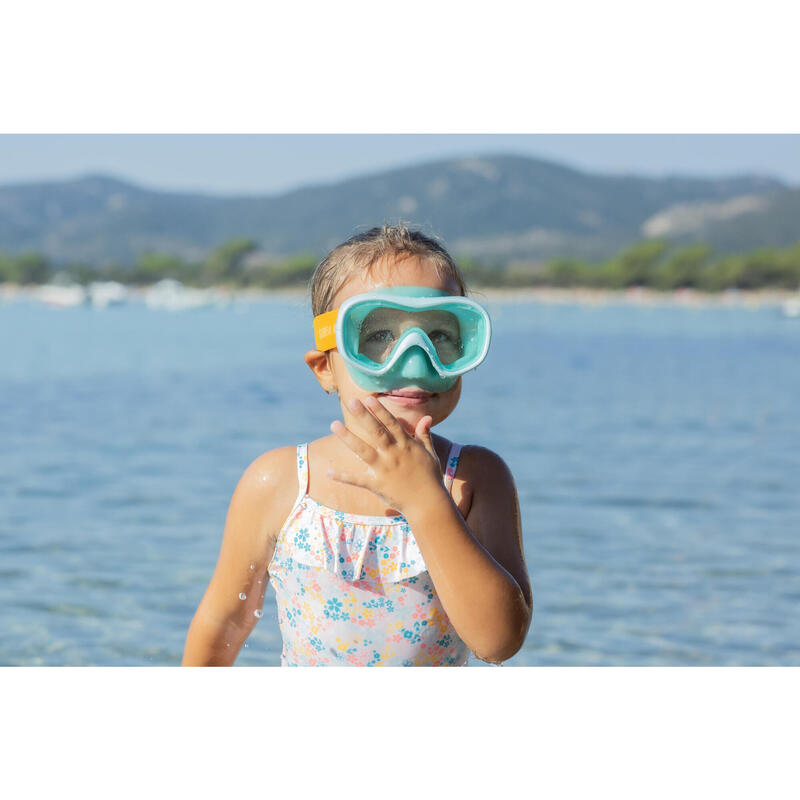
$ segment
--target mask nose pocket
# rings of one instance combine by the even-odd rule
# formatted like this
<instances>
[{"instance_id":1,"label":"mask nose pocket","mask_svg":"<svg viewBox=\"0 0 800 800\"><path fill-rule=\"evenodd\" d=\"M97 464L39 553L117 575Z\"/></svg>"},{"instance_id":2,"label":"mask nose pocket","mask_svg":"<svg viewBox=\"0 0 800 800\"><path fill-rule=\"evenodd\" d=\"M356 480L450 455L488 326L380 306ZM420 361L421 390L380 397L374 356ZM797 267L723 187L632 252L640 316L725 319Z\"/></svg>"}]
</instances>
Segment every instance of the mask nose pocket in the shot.
<instances>
[{"instance_id":1,"label":"mask nose pocket","mask_svg":"<svg viewBox=\"0 0 800 800\"><path fill-rule=\"evenodd\" d=\"M410 380L421 379L429 377L432 370L427 354L418 346L411 347L404 355L400 372L402 377Z\"/></svg>"}]
</instances>

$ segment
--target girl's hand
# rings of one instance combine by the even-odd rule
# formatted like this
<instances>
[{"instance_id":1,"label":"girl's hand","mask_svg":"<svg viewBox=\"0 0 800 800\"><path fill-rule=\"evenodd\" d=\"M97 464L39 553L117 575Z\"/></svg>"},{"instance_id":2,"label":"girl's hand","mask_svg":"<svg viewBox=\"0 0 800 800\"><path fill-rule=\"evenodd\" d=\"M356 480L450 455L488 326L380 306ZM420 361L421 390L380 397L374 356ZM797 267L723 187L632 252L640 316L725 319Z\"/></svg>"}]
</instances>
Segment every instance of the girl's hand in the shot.
<instances>
[{"instance_id":1,"label":"girl's hand","mask_svg":"<svg viewBox=\"0 0 800 800\"><path fill-rule=\"evenodd\" d=\"M426 501L438 489L444 491L440 463L430 436L432 417L427 414L418 421L413 436L409 435L403 426L378 399L370 395L362 402L354 397L348 405L365 431L360 438L338 420L331 423L331 431L365 463L364 473L357 474L328 469L327 475L334 480L368 489L405 515L408 509Z\"/></svg>"}]
</instances>

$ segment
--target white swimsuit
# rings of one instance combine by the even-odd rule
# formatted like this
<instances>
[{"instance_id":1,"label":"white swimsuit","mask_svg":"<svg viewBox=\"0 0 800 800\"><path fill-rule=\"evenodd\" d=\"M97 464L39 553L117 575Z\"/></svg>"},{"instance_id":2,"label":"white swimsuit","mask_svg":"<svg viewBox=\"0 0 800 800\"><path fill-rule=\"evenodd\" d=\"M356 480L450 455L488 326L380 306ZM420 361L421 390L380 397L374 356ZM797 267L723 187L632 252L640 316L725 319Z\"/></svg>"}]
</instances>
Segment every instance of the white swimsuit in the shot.
<instances>
[{"instance_id":1,"label":"white swimsuit","mask_svg":"<svg viewBox=\"0 0 800 800\"><path fill-rule=\"evenodd\" d=\"M276 594L279 624L283 641L281 663L285 666L318 665L466 665L470 651L455 631L442 606L406 518L349 514L322 505L308 495L308 444L297 445L298 497L278 536L268 572ZM450 491L462 446L452 444L443 485Z\"/></svg>"}]
</instances>

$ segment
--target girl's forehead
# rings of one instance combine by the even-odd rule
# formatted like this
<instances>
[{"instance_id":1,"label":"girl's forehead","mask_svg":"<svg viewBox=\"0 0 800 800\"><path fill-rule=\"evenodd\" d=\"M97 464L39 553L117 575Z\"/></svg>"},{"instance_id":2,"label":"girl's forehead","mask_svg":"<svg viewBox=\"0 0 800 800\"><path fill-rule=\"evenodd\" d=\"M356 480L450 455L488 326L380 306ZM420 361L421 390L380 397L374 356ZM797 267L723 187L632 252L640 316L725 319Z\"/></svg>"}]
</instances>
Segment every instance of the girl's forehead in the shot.
<instances>
[{"instance_id":1,"label":"girl's forehead","mask_svg":"<svg viewBox=\"0 0 800 800\"><path fill-rule=\"evenodd\" d=\"M414 256L398 261L393 259L376 263L369 272L352 276L340 289L334 298L334 309L350 297L380 288L392 286L423 286L442 290L454 294L459 294L458 286L450 276L440 277L433 266Z\"/></svg>"}]
</instances>

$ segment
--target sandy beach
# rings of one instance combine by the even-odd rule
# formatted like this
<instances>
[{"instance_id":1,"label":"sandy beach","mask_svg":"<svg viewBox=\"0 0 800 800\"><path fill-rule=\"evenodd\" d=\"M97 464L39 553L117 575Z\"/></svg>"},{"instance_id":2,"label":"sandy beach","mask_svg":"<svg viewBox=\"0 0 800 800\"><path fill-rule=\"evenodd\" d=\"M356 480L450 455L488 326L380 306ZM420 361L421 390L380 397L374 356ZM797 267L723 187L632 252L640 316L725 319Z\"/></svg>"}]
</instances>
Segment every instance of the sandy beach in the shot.
<instances>
[{"instance_id":1,"label":"sandy beach","mask_svg":"<svg viewBox=\"0 0 800 800\"><path fill-rule=\"evenodd\" d=\"M526 287L516 288L472 287L470 293L477 301L592 306L628 305L645 306L680 306L700 309L707 308L733 307L757 309L768 307L780 307L788 300L800 301L800 292L781 289L748 290L728 289L718 293L711 293L688 289L663 292L641 287L630 287L624 290L613 290L588 288ZM254 301L276 297L299 299L307 297L307 289L298 287L269 289L255 288L233 288L224 286L211 287L221 296L230 300ZM10 302L35 298L38 287L23 287L5 283L0 285L0 301ZM129 295L134 301L142 299L150 287L128 287Z\"/></svg>"},{"instance_id":2,"label":"sandy beach","mask_svg":"<svg viewBox=\"0 0 800 800\"><path fill-rule=\"evenodd\" d=\"M665 292L637 287L621 290L581 288L531 287L517 288L473 287L469 293L478 301L594 306L623 305L652 306L679 306L697 308L741 307L756 309L768 307L781 307L787 300L800 298L800 292L779 289L749 290L730 289L717 293L710 293L687 289ZM275 296L301 297L307 293L303 290L295 289L262 290L258 289L228 290L221 286L221 291L229 291L232 297L247 299Z\"/></svg>"},{"instance_id":3,"label":"sandy beach","mask_svg":"<svg viewBox=\"0 0 800 800\"><path fill-rule=\"evenodd\" d=\"M779 307L789 299L800 297L800 293L787 290L774 289L764 290L744 290L730 289L717 293L710 293L687 289L668 292L662 292L639 287L632 287L625 290L614 290L578 288L535 287L537 288L508 289L488 288L474 290L473 294L484 297L490 301L515 302L535 302L539 303L592 306L619 305L658 306L680 306L696 308L742 307L749 308Z\"/></svg>"}]
</instances>

